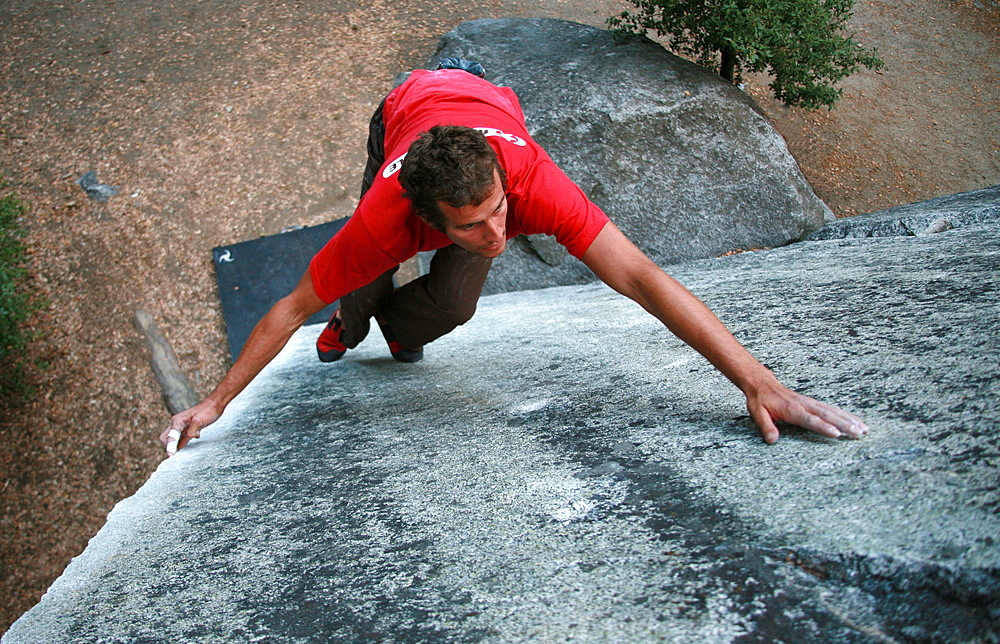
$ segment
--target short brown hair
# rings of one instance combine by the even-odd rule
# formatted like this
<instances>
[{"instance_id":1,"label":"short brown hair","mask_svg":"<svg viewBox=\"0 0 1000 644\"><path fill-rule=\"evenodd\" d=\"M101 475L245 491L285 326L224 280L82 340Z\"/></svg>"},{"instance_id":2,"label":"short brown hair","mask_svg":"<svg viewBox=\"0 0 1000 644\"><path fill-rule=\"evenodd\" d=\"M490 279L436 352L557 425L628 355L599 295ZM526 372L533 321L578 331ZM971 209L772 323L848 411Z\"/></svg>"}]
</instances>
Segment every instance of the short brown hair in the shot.
<instances>
[{"instance_id":1,"label":"short brown hair","mask_svg":"<svg viewBox=\"0 0 1000 644\"><path fill-rule=\"evenodd\" d=\"M481 204L494 189L494 170L499 175L502 185L506 188L506 175L493 150L482 133L472 128L460 126L436 126L421 134L411 145L402 165L399 180L416 213L429 225L439 231L444 231L446 220L437 203L442 202L457 208Z\"/></svg>"}]
</instances>

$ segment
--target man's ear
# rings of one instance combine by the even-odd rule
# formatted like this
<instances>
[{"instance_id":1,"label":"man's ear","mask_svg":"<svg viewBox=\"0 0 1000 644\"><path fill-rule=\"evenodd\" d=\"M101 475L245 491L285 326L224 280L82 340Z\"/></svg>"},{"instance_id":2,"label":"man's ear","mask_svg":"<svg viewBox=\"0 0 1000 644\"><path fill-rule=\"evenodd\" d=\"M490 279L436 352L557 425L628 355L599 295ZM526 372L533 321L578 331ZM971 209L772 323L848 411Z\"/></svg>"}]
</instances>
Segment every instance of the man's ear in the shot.
<instances>
[{"instance_id":1,"label":"man's ear","mask_svg":"<svg viewBox=\"0 0 1000 644\"><path fill-rule=\"evenodd\" d=\"M441 233L445 233L444 224L444 219L443 215L434 216L433 214L429 214L418 210L417 214L424 223L434 230Z\"/></svg>"}]
</instances>

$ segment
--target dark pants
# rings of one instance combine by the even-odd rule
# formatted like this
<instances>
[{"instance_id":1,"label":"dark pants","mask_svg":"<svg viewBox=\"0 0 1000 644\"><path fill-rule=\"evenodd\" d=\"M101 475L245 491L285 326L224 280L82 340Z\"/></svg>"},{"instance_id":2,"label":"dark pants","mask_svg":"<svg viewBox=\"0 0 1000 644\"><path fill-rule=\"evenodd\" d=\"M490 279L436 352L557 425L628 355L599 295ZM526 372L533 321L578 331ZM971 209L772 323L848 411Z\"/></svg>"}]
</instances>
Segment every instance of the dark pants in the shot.
<instances>
[{"instance_id":1,"label":"dark pants","mask_svg":"<svg viewBox=\"0 0 1000 644\"><path fill-rule=\"evenodd\" d=\"M355 348L368 334L371 317L376 316L393 331L398 342L408 349L416 349L448 333L469 320L473 315L492 261L453 244L437 251L432 259L429 272L399 288L394 287L393 276L399 267L391 269L367 285L341 298L340 313L344 326L342 340L348 348ZM361 197L367 192L384 162L384 145L383 100L371 119L368 142L368 158L362 183Z\"/></svg>"}]
</instances>

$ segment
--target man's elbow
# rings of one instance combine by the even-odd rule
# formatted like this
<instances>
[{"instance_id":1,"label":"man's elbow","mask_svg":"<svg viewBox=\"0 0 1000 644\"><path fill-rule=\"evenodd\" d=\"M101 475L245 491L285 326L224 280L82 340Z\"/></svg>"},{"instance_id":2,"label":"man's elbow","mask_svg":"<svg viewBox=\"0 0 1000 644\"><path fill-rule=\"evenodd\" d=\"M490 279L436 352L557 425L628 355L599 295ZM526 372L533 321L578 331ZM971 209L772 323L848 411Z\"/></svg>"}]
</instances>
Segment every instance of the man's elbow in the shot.
<instances>
[{"instance_id":1,"label":"man's elbow","mask_svg":"<svg viewBox=\"0 0 1000 644\"><path fill-rule=\"evenodd\" d=\"M623 268L616 277L617 286L611 285L620 293L634 300L645 307L651 293L655 291L658 283L666 276L663 270L647 257L643 255L640 260L632 262Z\"/></svg>"},{"instance_id":2,"label":"man's elbow","mask_svg":"<svg viewBox=\"0 0 1000 644\"><path fill-rule=\"evenodd\" d=\"M297 286L290 294L283 298L274 307L280 308L284 314L297 321L299 327L303 324L314 314L326 307L327 303L320 298L313 287L310 272L306 271Z\"/></svg>"},{"instance_id":3,"label":"man's elbow","mask_svg":"<svg viewBox=\"0 0 1000 644\"><path fill-rule=\"evenodd\" d=\"M327 304L320 299L304 298L295 292L293 292L276 303L272 309L273 313L297 328L303 325L314 314L323 309Z\"/></svg>"}]
</instances>

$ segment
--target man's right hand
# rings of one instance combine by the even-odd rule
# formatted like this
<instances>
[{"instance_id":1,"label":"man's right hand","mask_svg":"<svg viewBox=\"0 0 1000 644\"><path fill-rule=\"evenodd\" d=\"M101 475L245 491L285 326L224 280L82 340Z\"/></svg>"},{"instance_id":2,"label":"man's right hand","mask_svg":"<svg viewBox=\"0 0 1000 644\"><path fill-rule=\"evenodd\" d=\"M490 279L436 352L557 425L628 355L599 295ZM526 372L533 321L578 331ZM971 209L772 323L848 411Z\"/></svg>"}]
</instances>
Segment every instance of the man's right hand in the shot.
<instances>
[{"instance_id":1,"label":"man's right hand","mask_svg":"<svg viewBox=\"0 0 1000 644\"><path fill-rule=\"evenodd\" d=\"M167 450L168 456L172 456L176 451L182 448L192 439L199 438L201 429L216 421L222 414L208 398L197 405L172 417L170 427L162 433L159 438Z\"/></svg>"},{"instance_id":2,"label":"man's right hand","mask_svg":"<svg viewBox=\"0 0 1000 644\"><path fill-rule=\"evenodd\" d=\"M227 406L279 352L298 328L312 315L326 306L325 302L318 297L312 285L311 274L307 268L293 292L276 303L254 328L246 342L237 360L220 383L206 399L193 407L173 416L170 427L162 433L159 438L171 456L176 449L181 449L191 440L200 436L201 429L216 421Z\"/></svg>"}]
</instances>

